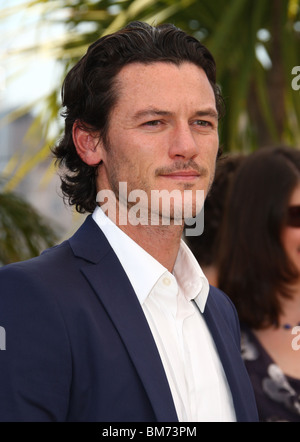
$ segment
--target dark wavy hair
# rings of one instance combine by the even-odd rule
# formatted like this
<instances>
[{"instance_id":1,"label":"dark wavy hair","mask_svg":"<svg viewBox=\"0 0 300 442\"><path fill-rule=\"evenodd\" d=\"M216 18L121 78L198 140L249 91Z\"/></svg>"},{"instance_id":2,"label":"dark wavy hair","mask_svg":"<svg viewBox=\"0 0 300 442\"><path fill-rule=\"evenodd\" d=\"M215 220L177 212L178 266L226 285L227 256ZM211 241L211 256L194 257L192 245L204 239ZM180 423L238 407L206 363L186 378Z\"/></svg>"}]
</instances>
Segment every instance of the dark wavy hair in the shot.
<instances>
[{"instance_id":1,"label":"dark wavy hair","mask_svg":"<svg viewBox=\"0 0 300 442\"><path fill-rule=\"evenodd\" d=\"M81 127L90 132L99 134L103 141L107 140L109 117L118 97L118 89L116 83L116 76L125 65L136 62L148 64L160 61L178 64L188 61L195 64L203 69L214 91L217 110L220 117L223 109L223 101L218 87L216 83L216 69L215 62L210 52L198 40L171 24L164 24L154 27L142 22L134 21L115 33L102 37L91 45L86 53L70 71L65 78L62 89L62 103L64 110L62 115L65 119L65 129L63 137L52 150L57 162L63 171L61 178L61 187L64 197L68 199L69 205L74 205L79 213L92 212L96 206L96 182L97 166L90 166L84 163L77 154L72 136L72 130L75 120L79 123Z\"/></svg>"},{"instance_id":2,"label":"dark wavy hair","mask_svg":"<svg viewBox=\"0 0 300 442\"><path fill-rule=\"evenodd\" d=\"M245 158L234 176L231 191L229 196L220 237L220 245L218 261L218 286L231 298L237 309L240 321L252 329L260 329L271 326L278 326L281 311L282 299L290 297L289 286L299 275L297 270L289 259L284 249L281 239L281 234L286 222L288 205L292 192L300 183L300 150L291 147L279 146L271 148L262 148Z\"/></svg>"}]
</instances>

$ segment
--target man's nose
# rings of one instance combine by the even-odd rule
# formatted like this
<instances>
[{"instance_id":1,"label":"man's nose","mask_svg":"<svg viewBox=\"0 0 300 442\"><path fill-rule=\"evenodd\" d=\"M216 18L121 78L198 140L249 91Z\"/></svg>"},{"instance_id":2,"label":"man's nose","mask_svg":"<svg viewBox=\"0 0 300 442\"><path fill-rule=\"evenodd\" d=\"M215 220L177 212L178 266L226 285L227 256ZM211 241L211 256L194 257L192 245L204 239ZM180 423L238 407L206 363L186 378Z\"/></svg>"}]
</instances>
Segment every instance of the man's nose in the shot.
<instances>
[{"instance_id":1,"label":"man's nose","mask_svg":"<svg viewBox=\"0 0 300 442\"><path fill-rule=\"evenodd\" d=\"M170 137L169 154L170 158L175 159L173 158L182 159L190 159L194 157L198 154L198 145L197 145L195 136L189 124L182 124L174 128Z\"/></svg>"}]
</instances>

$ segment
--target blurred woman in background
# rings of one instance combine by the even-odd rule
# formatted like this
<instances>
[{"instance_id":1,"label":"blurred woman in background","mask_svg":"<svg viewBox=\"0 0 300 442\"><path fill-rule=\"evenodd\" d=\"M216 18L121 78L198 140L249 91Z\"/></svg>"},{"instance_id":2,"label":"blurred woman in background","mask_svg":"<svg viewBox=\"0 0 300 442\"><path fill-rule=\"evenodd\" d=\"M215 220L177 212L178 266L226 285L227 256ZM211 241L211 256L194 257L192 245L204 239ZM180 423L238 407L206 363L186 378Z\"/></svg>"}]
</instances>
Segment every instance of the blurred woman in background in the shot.
<instances>
[{"instance_id":1,"label":"blurred woman in background","mask_svg":"<svg viewBox=\"0 0 300 442\"><path fill-rule=\"evenodd\" d=\"M300 421L300 351L296 350L292 343L300 321L300 150L283 146L274 148L263 148L247 157L237 171L234 177L220 236L220 245L218 260L218 286L230 296L237 309L241 324L243 357L254 387L258 409L261 421Z\"/></svg>"}]
</instances>

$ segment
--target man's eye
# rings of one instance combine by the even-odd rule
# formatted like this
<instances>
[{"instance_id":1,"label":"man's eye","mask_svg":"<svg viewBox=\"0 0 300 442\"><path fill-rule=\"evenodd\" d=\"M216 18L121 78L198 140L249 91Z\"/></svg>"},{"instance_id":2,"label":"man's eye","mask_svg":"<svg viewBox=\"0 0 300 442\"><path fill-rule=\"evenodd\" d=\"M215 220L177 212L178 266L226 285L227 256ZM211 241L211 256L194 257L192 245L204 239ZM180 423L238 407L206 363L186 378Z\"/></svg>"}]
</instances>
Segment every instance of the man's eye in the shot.
<instances>
[{"instance_id":1,"label":"man's eye","mask_svg":"<svg viewBox=\"0 0 300 442\"><path fill-rule=\"evenodd\" d=\"M147 122L143 124L146 126L156 126L160 124L162 122L159 120L152 120L151 121L147 121Z\"/></svg>"},{"instance_id":2,"label":"man's eye","mask_svg":"<svg viewBox=\"0 0 300 442\"><path fill-rule=\"evenodd\" d=\"M209 122L204 120L196 120L195 123L197 126L206 127L210 127L213 125Z\"/></svg>"}]
</instances>

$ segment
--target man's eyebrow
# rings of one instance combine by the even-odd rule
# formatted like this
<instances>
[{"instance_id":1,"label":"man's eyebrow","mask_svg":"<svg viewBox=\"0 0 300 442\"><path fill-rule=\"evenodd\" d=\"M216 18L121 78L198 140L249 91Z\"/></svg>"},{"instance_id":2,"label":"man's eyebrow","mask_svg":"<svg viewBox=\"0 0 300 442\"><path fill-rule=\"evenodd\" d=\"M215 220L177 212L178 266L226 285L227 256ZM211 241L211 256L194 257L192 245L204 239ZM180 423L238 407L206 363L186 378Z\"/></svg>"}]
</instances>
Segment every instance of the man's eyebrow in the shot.
<instances>
[{"instance_id":1,"label":"man's eyebrow","mask_svg":"<svg viewBox=\"0 0 300 442\"><path fill-rule=\"evenodd\" d=\"M133 119L136 120L146 117L151 116L151 117L156 116L154 117L161 116L171 116L175 114L172 112L159 109L150 107L152 108L148 108L137 111L133 116ZM213 108L208 108L202 110L196 111L194 115L198 117L205 117L205 116L214 118L214 119L218 120L218 112Z\"/></svg>"},{"instance_id":2,"label":"man's eyebrow","mask_svg":"<svg viewBox=\"0 0 300 442\"><path fill-rule=\"evenodd\" d=\"M206 116L211 117L217 120L218 120L219 116L217 111L216 110L212 108L207 108L209 109L204 109L196 112L195 115L199 117L204 117Z\"/></svg>"},{"instance_id":3,"label":"man's eyebrow","mask_svg":"<svg viewBox=\"0 0 300 442\"><path fill-rule=\"evenodd\" d=\"M152 108L141 109L143 110L138 111L133 115L133 119L137 120L144 117L151 116L169 116L173 115L173 113L168 111L166 111L150 107Z\"/></svg>"}]
</instances>

